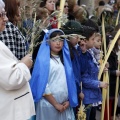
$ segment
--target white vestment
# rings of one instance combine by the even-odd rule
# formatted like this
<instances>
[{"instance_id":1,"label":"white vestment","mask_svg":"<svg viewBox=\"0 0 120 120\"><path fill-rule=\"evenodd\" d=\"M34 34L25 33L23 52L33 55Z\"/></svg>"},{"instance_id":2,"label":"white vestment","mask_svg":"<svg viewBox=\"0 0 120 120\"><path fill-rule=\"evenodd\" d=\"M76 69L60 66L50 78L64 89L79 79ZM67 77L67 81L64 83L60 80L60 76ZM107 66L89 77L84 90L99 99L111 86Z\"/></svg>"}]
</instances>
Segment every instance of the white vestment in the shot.
<instances>
[{"instance_id":1,"label":"white vestment","mask_svg":"<svg viewBox=\"0 0 120 120\"><path fill-rule=\"evenodd\" d=\"M58 56L54 58L50 58L50 66L48 82L46 86L46 88L44 94L44 95L51 94L52 94L54 98L55 98L57 102L62 104L63 103L69 100L68 95L67 83L66 79L65 70L63 65L60 60L59 56ZM72 108L70 107L61 113L57 110L55 109L53 105L51 105L43 96L42 98L36 105L36 120L75 120L74 118L74 114Z\"/></svg>"},{"instance_id":2,"label":"white vestment","mask_svg":"<svg viewBox=\"0 0 120 120\"><path fill-rule=\"evenodd\" d=\"M7 47L0 40L0 120L27 120L32 116L35 114L34 105L34 104L30 88L28 81L29 81L31 76L30 75L29 69L27 67L24 63L19 63L19 61L17 59Z\"/></svg>"}]
</instances>

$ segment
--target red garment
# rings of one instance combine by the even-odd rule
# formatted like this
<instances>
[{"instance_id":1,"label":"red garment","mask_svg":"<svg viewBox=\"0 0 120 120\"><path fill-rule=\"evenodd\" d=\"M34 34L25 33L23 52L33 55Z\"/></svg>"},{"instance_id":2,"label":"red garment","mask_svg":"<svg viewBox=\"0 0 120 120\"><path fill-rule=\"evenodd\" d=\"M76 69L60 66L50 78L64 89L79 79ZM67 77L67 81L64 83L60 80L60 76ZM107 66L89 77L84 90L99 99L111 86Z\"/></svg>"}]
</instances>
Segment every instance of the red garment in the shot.
<instances>
[{"instance_id":1,"label":"red garment","mask_svg":"<svg viewBox=\"0 0 120 120\"><path fill-rule=\"evenodd\" d=\"M115 108L112 108L114 103L114 99L109 99L109 119L111 119L112 115L112 110ZM106 102L105 106L104 119L104 120L108 120L108 115L107 108L107 104Z\"/></svg>"},{"instance_id":2,"label":"red garment","mask_svg":"<svg viewBox=\"0 0 120 120\"><path fill-rule=\"evenodd\" d=\"M50 21L51 25L52 24L51 27L54 28L58 28L58 22L56 17L53 17ZM53 22L54 23L52 23L52 22Z\"/></svg>"}]
</instances>

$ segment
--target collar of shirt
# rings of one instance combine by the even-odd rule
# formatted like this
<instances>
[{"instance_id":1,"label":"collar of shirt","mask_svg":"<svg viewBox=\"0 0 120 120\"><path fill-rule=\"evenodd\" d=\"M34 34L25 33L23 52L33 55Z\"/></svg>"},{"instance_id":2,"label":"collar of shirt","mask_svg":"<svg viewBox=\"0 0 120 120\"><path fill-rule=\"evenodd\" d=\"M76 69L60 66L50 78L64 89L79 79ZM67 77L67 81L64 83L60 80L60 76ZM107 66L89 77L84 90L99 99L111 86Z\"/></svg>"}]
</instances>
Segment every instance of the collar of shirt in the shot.
<instances>
[{"instance_id":1,"label":"collar of shirt","mask_svg":"<svg viewBox=\"0 0 120 120\"><path fill-rule=\"evenodd\" d=\"M79 45L77 44L73 47L75 47L75 49L77 49Z\"/></svg>"}]
</instances>

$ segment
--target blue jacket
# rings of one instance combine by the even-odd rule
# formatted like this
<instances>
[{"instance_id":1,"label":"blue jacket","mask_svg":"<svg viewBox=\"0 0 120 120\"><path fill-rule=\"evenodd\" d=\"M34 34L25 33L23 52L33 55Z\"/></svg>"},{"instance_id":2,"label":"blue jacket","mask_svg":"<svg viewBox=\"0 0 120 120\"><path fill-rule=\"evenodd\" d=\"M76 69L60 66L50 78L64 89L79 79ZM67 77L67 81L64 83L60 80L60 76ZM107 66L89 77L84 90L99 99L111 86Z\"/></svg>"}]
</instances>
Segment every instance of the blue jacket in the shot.
<instances>
[{"instance_id":1,"label":"blue jacket","mask_svg":"<svg viewBox=\"0 0 120 120\"><path fill-rule=\"evenodd\" d=\"M98 69L97 65L93 62L93 59L90 53L87 51L86 53L82 53L81 51L80 57L81 73L81 80L83 84L83 88L84 98L83 103L86 104L90 104L95 103L101 101L102 101L102 97L100 88L99 87L100 81L98 79Z\"/></svg>"},{"instance_id":2,"label":"blue jacket","mask_svg":"<svg viewBox=\"0 0 120 120\"><path fill-rule=\"evenodd\" d=\"M74 49L72 49L73 56L72 63L73 70L75 78L76 85L77 89L77 93L78 95L81 91L80 87L81 79L81 73L80 62L79 61L80 55L78 51Z\"/></svg>"}]
</instances>

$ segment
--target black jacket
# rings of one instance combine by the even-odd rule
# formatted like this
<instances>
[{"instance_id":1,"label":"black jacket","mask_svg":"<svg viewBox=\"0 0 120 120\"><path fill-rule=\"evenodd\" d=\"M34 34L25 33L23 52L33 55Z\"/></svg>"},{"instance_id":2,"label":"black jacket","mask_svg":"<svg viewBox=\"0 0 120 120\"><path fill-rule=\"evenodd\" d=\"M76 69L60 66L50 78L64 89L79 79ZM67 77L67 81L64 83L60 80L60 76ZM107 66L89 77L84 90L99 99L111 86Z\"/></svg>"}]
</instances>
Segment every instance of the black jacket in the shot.
<instances>
[{"instance_id":1,"label":"black jacket","mask_svg":"<svg viewBox=\"0 0 120 120\"><path fill-rule=\"evenodd\" d=\"M109 82L110 86L110 97L114 97L115 96L116 84L116 78L117 78L116 74L116 70L118 70L118 61L116 53L112 51L108 60L109 64L110 78L110 84Z\"/></svg>"}]
</instances>

